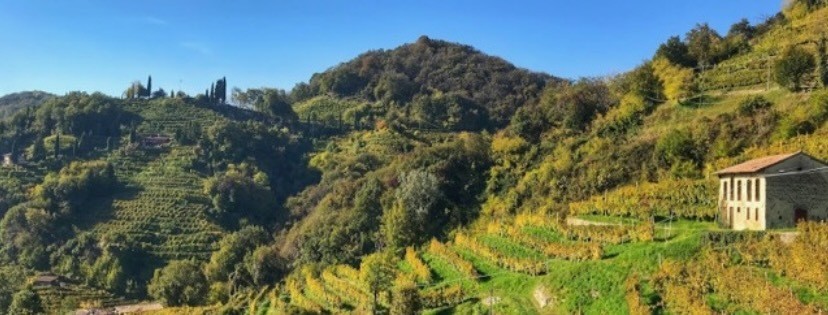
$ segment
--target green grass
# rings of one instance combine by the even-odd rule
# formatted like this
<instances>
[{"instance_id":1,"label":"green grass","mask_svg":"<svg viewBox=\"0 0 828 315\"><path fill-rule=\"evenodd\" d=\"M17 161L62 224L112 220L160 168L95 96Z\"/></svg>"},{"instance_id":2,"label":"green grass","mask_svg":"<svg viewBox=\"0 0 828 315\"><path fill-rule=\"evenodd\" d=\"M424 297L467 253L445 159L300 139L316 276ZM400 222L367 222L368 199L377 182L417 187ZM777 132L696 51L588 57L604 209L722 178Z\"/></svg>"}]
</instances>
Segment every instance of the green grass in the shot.
<instances>
[{"instance_id":1,"label":"green grass","mask_svg":"<svg viewBox=\"0 0 828 315\"><path fill-rule=\"evenodd\" d=\"M468 310L478 308L489 309L481 304L481 300L492 295L500 299L497 304L494 305L494 309L497 314L533 314L537 312L531 297L531 292L539 278L505 270L497 266L492 262L481 257L468 250L462 249L457 249L458 254L465 259L469 261L484 275L489 277L482 278L477 291L469 292L474 297L473 302L468 302L463 305L458 306L457 313L464 313L464 310Z\"/></svg>"},{"instance_id":2,"label":"green grass","mask_svg":"<svg viewBox=\"0 0 828 315\"><path fill-rule=\"evenodd\" d=\"M421 255L424 262L432 271L433 282L433 286L437 286L460 283L464 290L476 290L476 283L477 279L470 279L464 275L441 257L428 253L422 253Z\"/></svg>"},{"instance_id":3,"label":"green grass","mask_svg":"<svg viewBox=\"0 0 828 315\"><path fill-rule=\"evenodd\" d=\"M480 281L472 299L467 302L449 309L431 310L426 314L486 314L489 309L481 300L491 295L501 299L494 307L496 314L564 314L581 312L585 314L616 314L626 312L627 308L623 284L626 278L635 272L645 276L656 271L660 262L667 259L688 260L699 252L703 232L716 226L711 222L679 221L673 224L683 229L674 231L671 238L665 241L637 242L605 246L606 258L598 261L575 262L556 259L548 259L549 271L547 275L536 277L508 271L466 249L456 249L461 256L472 263L484 275L489 276ZM514 255L534 256L535 255L516 248L512 241L496 236L487 235L480 238L482 242L500 250L505 250ZM543 309L539 309L533 297L534 291L541 286L552 298L552 304ZM545 235L551 241L561 240L555 232L539 228L527 227L525 231L541 236Z\"/></svg>"},{"instance_id":4,"label":"green grass","mask_svg":"<svg viewBox=\"0 0 828 315\"><path fill-rule=\"evenodd\" d=\"M578 215L576 218L588 221L603 223L620 224L631 225L638 224L642 221L640 219L634 218L623 217L603 215L591 214L586 214L582 215Z\"/></svg>"},{"instance_id":5,"label":"green grass","mask_svg":"<svg viewBox=\"0 0 828 315\"><path fill-rule=\"evenodd\" d=\"M538 259L543 259L545 255L535 250L519 244L507 238L493 235L484 235L479 238L482 243L490 247L494 250L504 254L507 256L519 258Z\"/></svg>"}]
</instances>

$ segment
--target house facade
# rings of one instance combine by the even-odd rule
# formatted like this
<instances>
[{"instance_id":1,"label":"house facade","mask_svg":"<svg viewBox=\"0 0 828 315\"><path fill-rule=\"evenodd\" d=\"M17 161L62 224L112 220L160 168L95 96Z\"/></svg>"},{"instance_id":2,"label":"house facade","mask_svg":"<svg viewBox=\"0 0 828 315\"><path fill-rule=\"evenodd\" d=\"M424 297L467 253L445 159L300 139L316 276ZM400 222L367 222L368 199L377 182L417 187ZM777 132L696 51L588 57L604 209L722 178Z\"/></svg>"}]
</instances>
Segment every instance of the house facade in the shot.
<instances>
[{"instance_id":1,"label":"house facade","mask_svg":"<svg viewBox=\"0 0 828 315\"><path fill-rule=\"evenodd\" d=\"M3 154L2 159L2 166L5 167L10 167L14 165L13 157L12 154Z\"/></svg>"},{"instance_id":2,"label":"house facade","mask_svg":"<svg viewBox=\"0 0 828 315\"><path fill-rule=\"evenodd\" d=\"M828 219L828 164L802 152L788 154L769 156L748 161L716 172L720 184L718 197L719 221L722 225L737 230L759 230L794 227L799 220L819 221Z\"/></svg>"}]
</instances>

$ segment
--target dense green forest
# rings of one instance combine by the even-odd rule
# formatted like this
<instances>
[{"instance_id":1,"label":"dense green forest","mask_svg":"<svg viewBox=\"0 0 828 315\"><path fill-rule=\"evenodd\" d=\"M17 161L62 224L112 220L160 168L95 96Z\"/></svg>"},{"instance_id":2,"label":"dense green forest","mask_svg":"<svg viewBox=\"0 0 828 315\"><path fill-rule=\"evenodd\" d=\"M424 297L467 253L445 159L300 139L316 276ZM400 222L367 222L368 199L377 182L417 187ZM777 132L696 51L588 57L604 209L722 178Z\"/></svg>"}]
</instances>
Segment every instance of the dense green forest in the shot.
<instances>
[{"instance_id":1,"label":"dense green forest","mask_svg":"<svg viewBox=\"0 0 828 315\"><path fill-rule=\"evenodd\" d=\"M25 108L41 104L50 98L54 97L54 95L45 92L37 91L30 91L26 92L13 93L0 97L0 119L9 116L16 111Z\"/></svg>"},{"instance_id":2,"label":"dense green forest","mask_svg":"<svg viewBox=\"0 0 828 315\"><path fill-rule=\"evenodd\" d=\"M121 96L74 92L59 97L36 91L0 97L0 154L9 154L0 171L0 314L61 314L83 308L101 308L153 300L167 307L158 314L417 313L441 314L630 313L817 313L828 309L828 255L823 254L828 227L817 223L802 224L797 239L784 243L779 233L732 232L716 226L715 170L759 156L804 150L819 158L828 158L828 10L824 1L793 1L780 13L757 24L739 20L722 34L705 23L664 42L650 58L626 73L610 77L567 79L523 69L465 45L424 37L390 50L370 51L318 74L288 91L274 88L228 89L227 78L218 79L197 96L153 87L152 81L127 83ZM53 275L60 284L41 282Z\"/></svg>"}]
</instances>

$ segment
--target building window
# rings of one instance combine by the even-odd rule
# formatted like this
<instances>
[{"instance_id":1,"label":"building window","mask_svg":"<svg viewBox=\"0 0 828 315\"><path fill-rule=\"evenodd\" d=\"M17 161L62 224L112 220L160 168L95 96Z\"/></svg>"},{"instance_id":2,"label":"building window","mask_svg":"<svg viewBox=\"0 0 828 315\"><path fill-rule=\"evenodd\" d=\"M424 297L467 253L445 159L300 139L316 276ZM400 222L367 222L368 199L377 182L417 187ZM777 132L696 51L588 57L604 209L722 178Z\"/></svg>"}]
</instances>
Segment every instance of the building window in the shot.
<instances>
[{"instance_id":1,"label":"building window","mask_svg":"<svg viewBox=\"0 0 828 315\"><path fill-rule=\"evenodd\" d=\"M727 181L724 181L723 184L723 198L728 199L728 185Z\"/></svg>"},{"instance_id":2,"label":"building window","mask_svg":"<svg viewBox=\"0 0 828 315\"><path fill-rule=\"evenodd\" d=\"M738 180L737 182L736 195L737 193L736 199L737 201L741 201L742 199L742 180Z\"/></svg>"},{"instance_id":3,"label":"building window","mask_svg":"<svg viewBox=\"0 0 828 315\"><path fill-rule=\"evenodd\" d=\"M750 208L746 208L746 216L745 214L746 221L749 221L750 219Z\"/></svg>"},{"instance_id":4,"label":"building window","mask_svg":"<svg viewBox=\"0 0 828 315\"><path fill-rule=\"evenodd\" d=\"M759 214L758 212L759 208L755 208L755 219L758 223L759 219Z\"/></svg>"},{"instance_id":5,"label":"building window","mask_svg":"<svg viewBox=\"0 0 828 315\"><path fill-rule=\"evenodd\" d=\"M746 200L748 201L752 201L752 180L748 179L746 184Z\"/></svg>"},{"instance_id":6,"label":"building window","mask_svg":"<svg viewBox=\"0 0 828 315\"><path fill-rule=\"evenodd\" d=\"M760 193L760 179L756 178L758 179L755 179L755 198L758 202L759 201L761 200Z\"/></svg>"},{"instance_id":7,"label":"building window","mask_svg":"<svg viewBox=\"0 0 828 315\"><path fill-rule=\"evenodd\" d=\"M729 200L734 200L734 189L735 191L734 179L732 176L730 179L730 191Z\"/></svg>"}]
</instances>

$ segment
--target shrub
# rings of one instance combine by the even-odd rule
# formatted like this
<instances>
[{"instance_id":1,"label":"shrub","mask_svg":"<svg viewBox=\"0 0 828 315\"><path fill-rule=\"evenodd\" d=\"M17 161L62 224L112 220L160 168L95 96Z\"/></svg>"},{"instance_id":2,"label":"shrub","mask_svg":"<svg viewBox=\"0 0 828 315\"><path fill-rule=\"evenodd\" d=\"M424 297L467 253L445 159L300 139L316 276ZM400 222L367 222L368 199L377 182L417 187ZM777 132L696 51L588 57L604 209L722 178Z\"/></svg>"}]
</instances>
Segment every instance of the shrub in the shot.
<instances>
[{"instance_id":1,"label":"shrub","mask_svg":"<svg viewBox=\"0 0 828 315\"><path fill-rule=\"evenodd\" d=\"M784 52L781 58L774 65L774 74L777 83L786 88L792 91L799 91L808 75L814 71L816 64L814 56L800 47L792 47Z\"/></svg>"},{"instance_id":2,"label":"shrub","mask_svg":"<svg viewBox=\"0 0 828 315\"><path fill-rule=\"evenodd\" d=\"M168 306L197 305L202 303L208 294L209 288L205 277L202 272L199 264L192 260L183 260L179 261L174 261L162 268L155 271L152 279L147 288L149 294L153 297L161 301Z\"/></svg>"},{"instance_id":3,"label":"shrub","mask_svg":"<svg viewBox=\"0 0 828 315\"><path fill-rule=\"evenodd\" d=\"M742 101L739 105L739 113L743 115L749 115L761 110L771 107L772 103L763 97L761 96L752 96Z\"/></svg>"},{"instance_id":4,"label":"shrub","mask_svg":"<svg viewBox=\"0 0 828 315\"><path fill-rule=\"evenodd\" d=\"M655 156L662 165L669 166L685 161L693 162L697 161L698 156L692 136L688 130L674 130L659 139L655 147Z\"/></svg>"}]
</instances>

